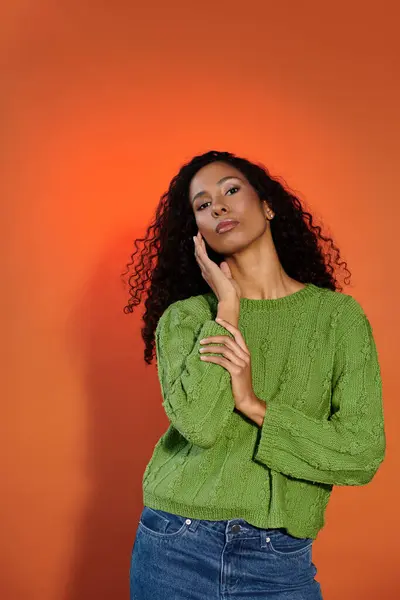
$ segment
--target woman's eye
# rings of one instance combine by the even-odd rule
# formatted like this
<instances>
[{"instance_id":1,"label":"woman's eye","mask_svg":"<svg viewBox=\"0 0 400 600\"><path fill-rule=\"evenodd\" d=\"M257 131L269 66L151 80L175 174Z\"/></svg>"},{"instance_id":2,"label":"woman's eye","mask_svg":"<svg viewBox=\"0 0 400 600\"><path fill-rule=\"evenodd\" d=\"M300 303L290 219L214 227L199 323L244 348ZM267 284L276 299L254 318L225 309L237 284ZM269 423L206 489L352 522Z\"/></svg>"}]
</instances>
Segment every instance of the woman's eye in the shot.
<instances>
[{"instance_id":1,"label":"woman's eye","mask_svg":"<svg viewBox=\"0 0 400 600\"><path fill-rule=\"evenodd\" d=\"M236 186L233 187L227 190L226 194L227 196L231 192L235 190L238 191L240 188ZM199 206L197 210L203 210L203 206L204 208L210 202L206 202Z\"/></svg>"},{"instance_id":2,"label":"woman's eye","mask_svg":"<svg viewBox=\"0 0 400 600\"><path fill-rule=\"evenodd\" d=\"M235 186L235 187L230 188L227 192L227 195L230 191L231 192L234 190L238 190L239 188Z\"/></svg>"}]
</instances>

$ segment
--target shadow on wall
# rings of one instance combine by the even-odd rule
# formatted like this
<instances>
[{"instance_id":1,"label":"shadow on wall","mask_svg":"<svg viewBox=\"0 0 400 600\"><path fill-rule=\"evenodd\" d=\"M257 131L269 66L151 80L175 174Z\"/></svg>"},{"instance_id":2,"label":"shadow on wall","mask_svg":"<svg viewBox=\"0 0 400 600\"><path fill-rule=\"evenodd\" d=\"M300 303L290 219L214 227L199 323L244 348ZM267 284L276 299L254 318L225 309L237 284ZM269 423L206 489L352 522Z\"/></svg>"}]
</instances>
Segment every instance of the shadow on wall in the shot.
<instances>
[{"instance_id":1,"label":"shadow on wall","mask_svg":"<svg viewBox=\"0 0 400 600\"><path fill-rule=\"evenodd\" d=\"M83 381L82 386L86 393L87 411L87 432L81 468L90 488L89 497L76 524L75 545L66 586L61 600L121 600L129 597L129 570L132 546L142 506L142 475L158 438L168 427L167 417L163 426L161 400L155 364L145 365L143 357L144 344L140 332L143 307L142 303L131 315L125 315L122 310L129 296L119 277L130 255L134 233L129 238L118 242L117 247L108 253L88 281L68 324L68 344L72 357L80 356Z\"/></svg>"}]
</instances>

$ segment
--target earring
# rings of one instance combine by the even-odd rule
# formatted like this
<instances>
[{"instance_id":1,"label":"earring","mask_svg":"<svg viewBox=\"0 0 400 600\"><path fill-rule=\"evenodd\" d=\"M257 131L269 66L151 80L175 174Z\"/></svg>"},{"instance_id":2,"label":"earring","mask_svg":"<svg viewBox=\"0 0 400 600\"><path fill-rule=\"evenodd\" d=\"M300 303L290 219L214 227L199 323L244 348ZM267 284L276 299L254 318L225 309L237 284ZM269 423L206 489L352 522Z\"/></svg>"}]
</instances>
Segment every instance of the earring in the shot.
<instances>
[{"instance_id":1,"label":"earring","mask_svg":"<svg viewBox=\"0 0 400 600\"><path fill-rule=\"evenodd\" d=\"M271 220L274 216L274 212L268 207L267 215L266 219L270 218ZM268 206L267 202L265 201L264 201L267 206Z\"/></svg>"}]
</instances>

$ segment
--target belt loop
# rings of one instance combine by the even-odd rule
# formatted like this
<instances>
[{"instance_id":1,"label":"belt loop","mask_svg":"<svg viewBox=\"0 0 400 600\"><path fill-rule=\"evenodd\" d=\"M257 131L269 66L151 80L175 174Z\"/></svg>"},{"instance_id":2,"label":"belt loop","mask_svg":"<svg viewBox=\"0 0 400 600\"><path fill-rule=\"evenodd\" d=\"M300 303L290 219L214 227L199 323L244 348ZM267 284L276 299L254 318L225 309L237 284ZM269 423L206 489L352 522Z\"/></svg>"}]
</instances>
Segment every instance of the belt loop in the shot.
<instances>
[{"instance_id":1,"label":"belt loop","mask_svg":"<svg viewBox=\"0 0 400 600\"><path fill-rule=\"evenodd\" d=\"M187 525L189 530L194 532L196 531L198 526L200 522L200 520L198 519L190 519L191 523Z\"/></svg>"},{"instance_id":2,"label":"belt loop","mask_svg":"<svg viewBox=\"0 0 400 600\"><path fill-rule=\"evenodd\" d=\"M260 532L260 547L262 548L266 548L268 544L269 539L267 534L267 530L263 529L261 529Z\"/></svg>"}]
</instances>

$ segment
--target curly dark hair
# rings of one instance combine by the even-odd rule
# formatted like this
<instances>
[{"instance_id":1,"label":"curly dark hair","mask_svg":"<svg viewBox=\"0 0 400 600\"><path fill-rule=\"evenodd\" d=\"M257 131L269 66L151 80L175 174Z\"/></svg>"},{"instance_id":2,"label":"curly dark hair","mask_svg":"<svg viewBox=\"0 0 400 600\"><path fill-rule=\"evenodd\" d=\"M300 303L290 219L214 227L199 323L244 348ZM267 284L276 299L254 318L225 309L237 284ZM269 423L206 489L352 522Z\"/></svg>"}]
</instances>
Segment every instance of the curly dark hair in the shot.
<instances>
[{"instance_id":1,"label":"curly dark hair","mask_svg":"<svg viewBox=\"0 0 400 600\"><path fill-rule=\"evenodd\" d=\"M266 200L276 215L270 223L272 237L280 262L287 275L303 283L312 283L320 287L341 291L343 290L335 275L335 269L342 268L349 274L343 279L347 285L351 275L346 262L340 260L340 252L331 238L321 234L321 227L313 223L313 216L303 209L301 201L285 184L272 177L263 165L253 163L232 153L213 150L197 156L183 165L171 181L168 190L162 195L156 210L154 220L147 228L146 237L135 240L135 250L121 277L126 276L139 250L139 243L144 244L134 273L128 279L130 299L124 309L124 313L131 313L134 306L140 304L142 294L147 293L141 333L145 343L144 360L151 365L155 352L155 331L159 318L171 303L193 296L208 293L212 290L202 276L194 254L193 238L198 231L193 210L189 201L189 188L192 178L202 167L216 161L232 165L244 175L262 200ZM208 256L219 265L225 258L213 250L205 240Z\"/></svg>"}]
</instances>

